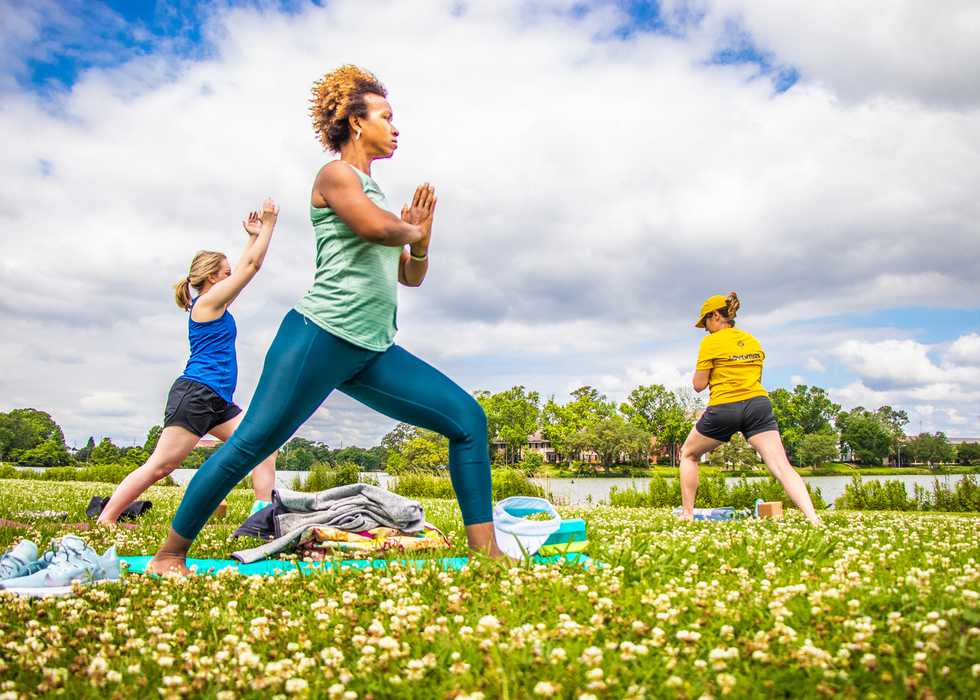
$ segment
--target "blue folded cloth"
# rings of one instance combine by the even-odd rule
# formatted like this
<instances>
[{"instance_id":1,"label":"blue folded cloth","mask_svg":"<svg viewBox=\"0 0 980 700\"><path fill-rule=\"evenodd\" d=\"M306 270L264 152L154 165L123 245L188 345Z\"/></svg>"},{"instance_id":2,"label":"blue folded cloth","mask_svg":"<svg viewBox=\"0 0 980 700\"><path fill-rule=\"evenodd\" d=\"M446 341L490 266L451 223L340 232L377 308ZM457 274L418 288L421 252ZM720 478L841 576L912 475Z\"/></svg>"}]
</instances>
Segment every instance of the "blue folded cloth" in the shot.
<instances>
[{"instance_id":1,"label":"blue folded cloth","mask_svg":"<svg viewBox=\"0 0 980 700\"><path fill-rule=\"evenodd\" d=\"M693 519L697 521L729 521L748 517L748 512L743 509L739 509L732 507L720 507L716 508L693 508ZM681 508L675 508L673 512L675 516L680 516L683 512Z\"/></svg>"}]
</instances>

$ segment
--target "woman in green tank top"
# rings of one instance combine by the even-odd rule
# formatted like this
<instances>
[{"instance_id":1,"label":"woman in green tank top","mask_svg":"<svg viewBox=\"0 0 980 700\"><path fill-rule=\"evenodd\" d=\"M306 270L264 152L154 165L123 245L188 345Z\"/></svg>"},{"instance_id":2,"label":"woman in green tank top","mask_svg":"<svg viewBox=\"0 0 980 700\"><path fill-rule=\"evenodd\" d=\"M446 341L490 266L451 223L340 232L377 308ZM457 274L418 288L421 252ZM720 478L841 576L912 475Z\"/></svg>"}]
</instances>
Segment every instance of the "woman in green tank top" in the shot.
<instances>
[{"instance_id":1,"label":"woman in green tank top","mask_svg":"<svg viewBox=\"0 0 980 700\"><path fill-rule=\"evenodd\" d=\"M400 216L390 212L384 194L371 176L372 162L393 156L399 139L385 89L373 74L349 64L329 73L313 86L313 128L325 148L341 156L320 169L313 185L310 210L316 253L314 280L308 292L286 316L269 351L251 405L241 425L224 447L204 463L191 481L173 521L169 537L147 569L154 572L186 571L185 558L192 542L219 502L263 457L282 446L335 388L396 420L440 432L450 440L450 473L471 548L501 557L493 535L486 416L474 398L438 370L395 344L398 284L417 288L428 272L428 253L436 201L434 189L427 183L417 187L412 202L401 208Z\"/></svg>"}]
</instances>

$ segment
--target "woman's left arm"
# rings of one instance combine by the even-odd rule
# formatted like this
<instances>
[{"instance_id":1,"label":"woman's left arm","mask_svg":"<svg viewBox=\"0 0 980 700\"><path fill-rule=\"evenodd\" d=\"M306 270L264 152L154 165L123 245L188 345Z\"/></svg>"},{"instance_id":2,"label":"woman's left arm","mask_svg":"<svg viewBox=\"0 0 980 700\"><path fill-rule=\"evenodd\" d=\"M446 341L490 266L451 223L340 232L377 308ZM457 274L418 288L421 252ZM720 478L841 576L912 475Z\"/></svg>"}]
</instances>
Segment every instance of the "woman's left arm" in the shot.
<instances>
[{"instance_id":1,"label":"woman's left arm","mask_svg":"<svg viewBox=\"0 0 980 700\"><path fill-rule=\"evenodd\" d=\"M693 376L692 384L695 391L699 393L709 386L711 369L706 370L696 370Z\"/></svg>"},{"instance_id":2,"label":"woman's left arm","mask_svg":"<svg viewBox=\"0 0 980 700\"><path fill-rule=\"evenodd\" d=\"M403 249L399 263L398 279L400 283L407 286L416 287L421 285L426 275L428 268L428 251L436 202L434 187L426 183L417 187L411 206L407 205L402 209L401 216L402 220L408 223L419 226L424 232L423 238L411 245L407 251Z\"/></svg>"}]
</instances>

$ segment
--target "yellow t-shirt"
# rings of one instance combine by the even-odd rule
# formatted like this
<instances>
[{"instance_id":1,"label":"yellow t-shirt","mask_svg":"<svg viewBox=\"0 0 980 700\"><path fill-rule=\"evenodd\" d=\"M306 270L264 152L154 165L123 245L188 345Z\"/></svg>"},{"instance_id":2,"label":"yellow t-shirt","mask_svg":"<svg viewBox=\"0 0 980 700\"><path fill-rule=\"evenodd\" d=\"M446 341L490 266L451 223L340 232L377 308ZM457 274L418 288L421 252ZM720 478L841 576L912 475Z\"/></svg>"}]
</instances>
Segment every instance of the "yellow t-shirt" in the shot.
<instances>
[{"instance_id":1,"label":"yellow t-shirt","mask_svg":"<svg viewBox=\"0 0 980 700\"><path fill-rule=\"evenodd\" d=\"M709 406L746 400L755 397L769 395L760 383L765 354L755 337L737 328L727 328L706 336L700 346L696 370L711 370L709 379L710 395Z\"/></svg>"}]
</instances>

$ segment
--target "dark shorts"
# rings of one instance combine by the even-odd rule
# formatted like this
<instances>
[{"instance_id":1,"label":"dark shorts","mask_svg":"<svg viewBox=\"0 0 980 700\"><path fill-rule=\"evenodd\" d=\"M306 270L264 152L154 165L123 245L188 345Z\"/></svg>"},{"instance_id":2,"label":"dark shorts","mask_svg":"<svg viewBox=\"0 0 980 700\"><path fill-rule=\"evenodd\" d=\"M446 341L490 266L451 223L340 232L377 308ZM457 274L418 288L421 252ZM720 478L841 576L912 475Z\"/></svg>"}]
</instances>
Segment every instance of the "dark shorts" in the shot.
<instances>
[{"instance_id":1,"label":"dark shorts","mask_svg":"<svg viewBox=\"0 0 980 700\"><path fill-rule=\"evenodd\" d=\"M226 401L208 386L188 379L178 378L169 392L165 413L164 427L180 426L199 436L203 436L211 431L214 427L230 420L241 413L242 409L235 404Z\"/></svg>"},{"instance_id":2,"label":"dark shorts","mask_svg":"<svg viewBox=\"0 0 980 700\"><path fill-rule=\"evenodd\" d=\"M763 432L778 430L778 425L773 413L771 403L768 397L760 396L746 400L709 406L698 421L695 427L700 434L727 443L736 432L742 432L746 439Z\"/></svg>"}]
</instances>

